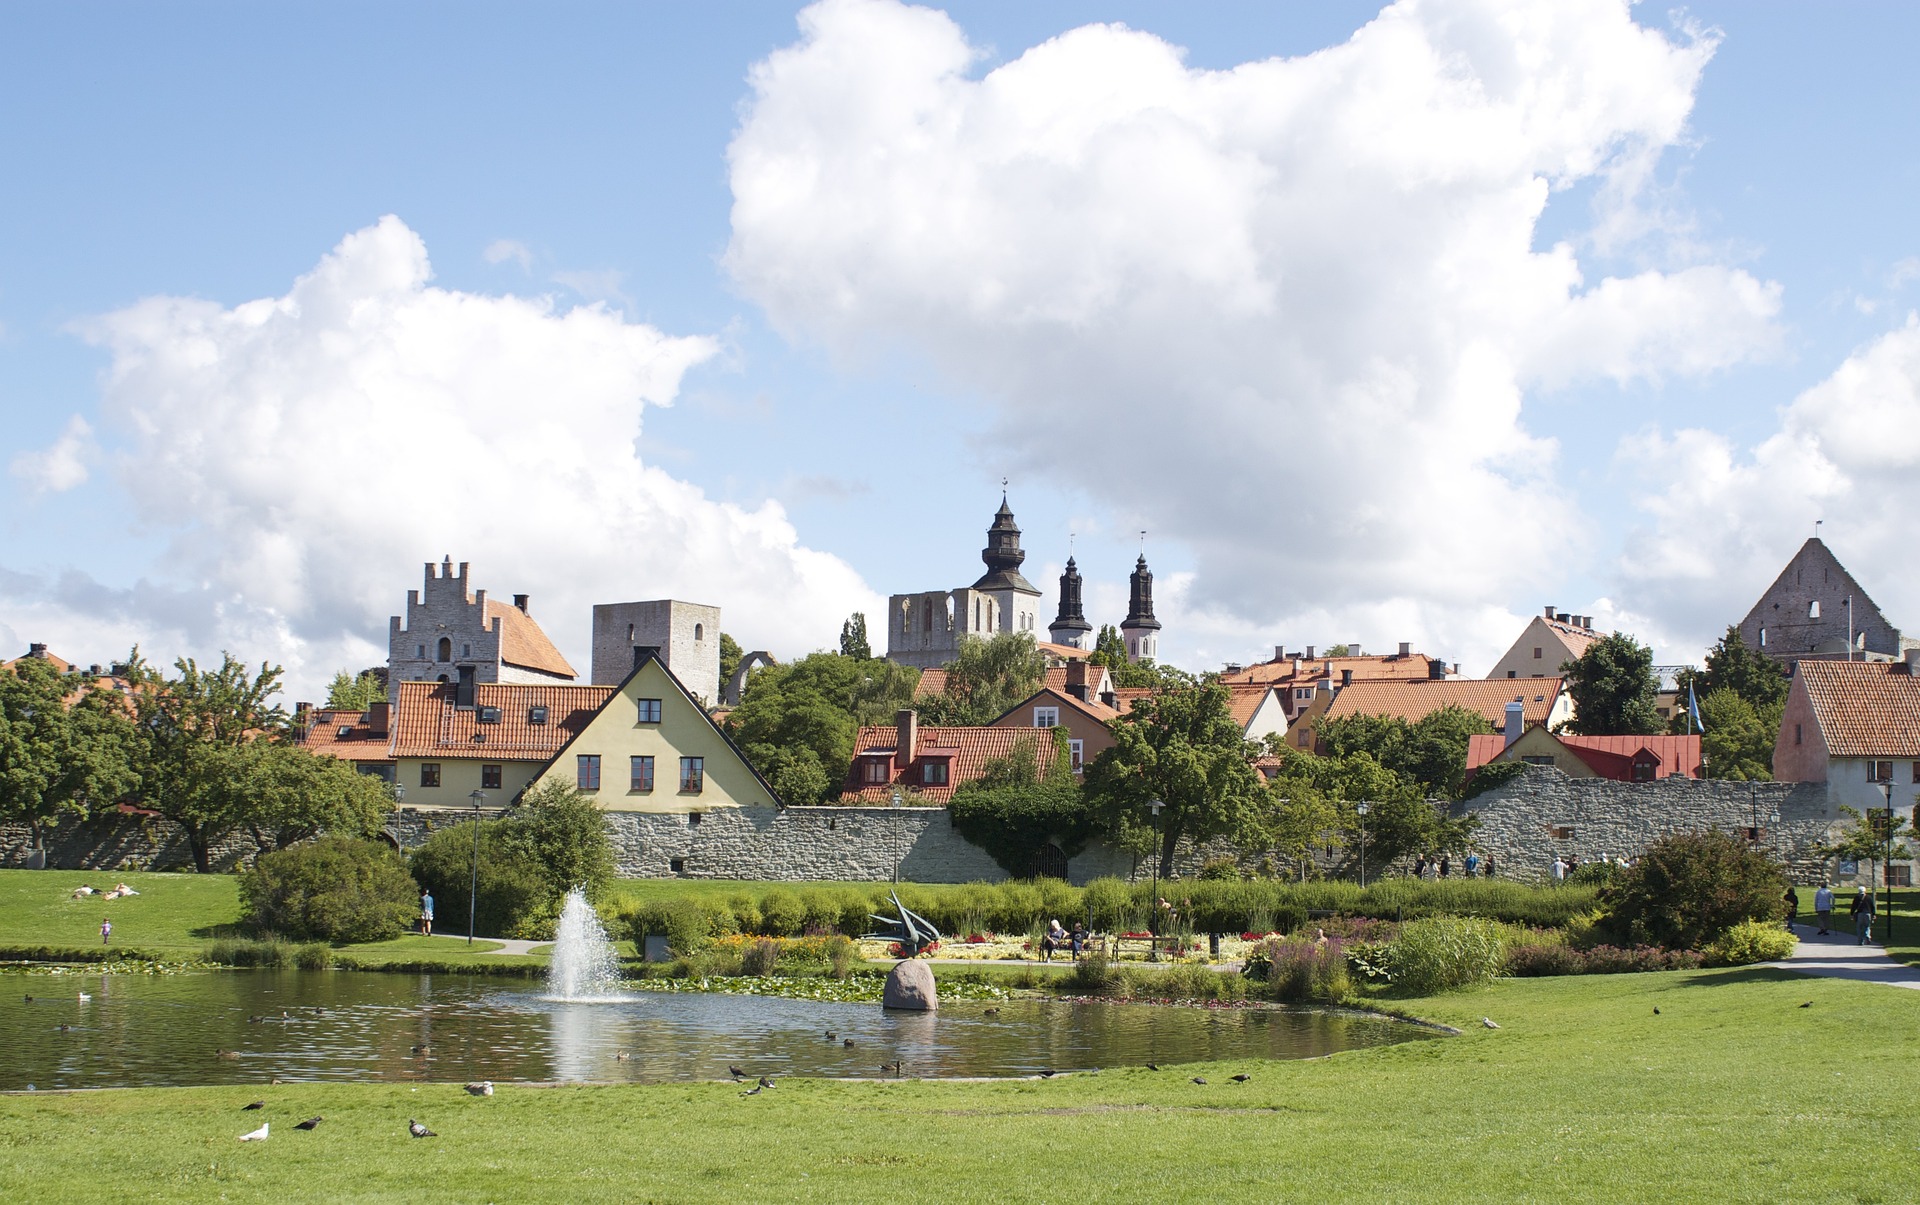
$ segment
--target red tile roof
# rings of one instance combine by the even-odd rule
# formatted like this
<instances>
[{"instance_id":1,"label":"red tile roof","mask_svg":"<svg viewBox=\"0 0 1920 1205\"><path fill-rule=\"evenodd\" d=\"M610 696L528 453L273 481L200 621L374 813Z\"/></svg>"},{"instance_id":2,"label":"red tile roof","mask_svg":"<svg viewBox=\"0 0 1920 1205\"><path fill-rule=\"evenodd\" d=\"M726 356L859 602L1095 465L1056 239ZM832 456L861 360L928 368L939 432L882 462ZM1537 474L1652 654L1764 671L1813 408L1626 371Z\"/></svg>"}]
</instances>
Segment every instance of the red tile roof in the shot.
<instances>
[{"instance_id":1,"label":"red tile roof","mask_svg":"<svg viewBox=\"0 0 1920 1205\"><path fill-rule=\"evenodd\" d=\"M1600 776L1621 781L1632 781L1632 764L1643 749L1650 752L1659 760L1655 778L1678 776L1693 778L1700 777L1703 758L1702 739L1699 735L1587 736L1549 734ZM1466 768L1470 771L1496 760L1506 747L1504 734L1470 736Z\"/></svg>"},{"instance_id":2,"label":"red tile roof","mask_svg":"<svg viewBox=\"0 0 1920 1205\"><path fill-rule=\"evenodd\" d=\"M477 684L475 708L455 707L455 684L403 682L393 710L390 756L397 758L464 757L503 761L546 761L588 724L597 709L618 688L611 686L496 684ZM535 705L548 708L545 724L530 723L530 712ZM499 708L499 723L481 723L480 716L484 708Z\"/></svg>"},{"instance_id":3,"label":"red tile roof","mask_svg":"<svg viewBox=\"0 0 1920 1205\"><path fill-rule=\"evenodd\" d=\"M296 730L295 741L314 753L357 762L390 760L390 732L374 728L368 721L367 712L319 708L304 713L305 727Z\"/></svg>"},{"instance_id":4,"label":"red tile roof","mask_svg":"<svg viewBox=\"0 0 1920 1205\"><path fill-rule=\"evenodd\" d=\"M1294 672L1294 657L1251 665L1231 674L1222 674L1220 680L1229 684L1270 684L1306 685L1325 680L1341 681L1344 671L1351 671L1354 680L1392 680L1409 681L1429 679L1437 659L1416 652L1402 658L1398 654L1303 658L1297 678Z\"/></svg>"},{"instance_id":5,"label":"red tile roof","mask_svg":"<svg viewBox=\"0 0 1920 1205\"><path fill-rule=\"evenodd\" d=\"M1228 684L1231 693L1230 712L1243 731L1272 691L1271 685Z\"/></svg>"},{"instance_id":6,"label":"red tile roof","mask_svg":"<svg viewBox=\"0 0 1920 1205\"><path fill-rule=\"evenodd\" d=\"M1524 679L1421 681L1358 681L1338 691L1325 715L1330 720L1353 715L1394 716L1413 722L1442 707L1452 705L1481 713L1496 729L1504 725L1506 704L1518 698L1523 704L1523 718L1527 727L1546 723L1563 685L1559 676Z\"/></svg>"},{"instance_id":7,"label":"red tile roof","mask_svg":"<svg viewBox=\"0 0 1920 1205\"><path fill-rule=\"evenodd\" d=\"M988 760L1012 753L1022 740L1032 740L1037 730L1026 728L958 727L923 727L918 730L918 745L912 762L903 771L892 756L897 750L899 734L896 726L861 727L857 738L853 762L842 800L887 803L897 783L914 803L943 804L949 801L956 788L980 777ZM923 764L934 759L948 762L948 781L942 785L925 785L920 782ZM885 751L888 777L882 784L864 781L864 766L875 759L864 755ZM1036 760L1045 755L1040 743L1035 740Z\"/></svg>"},{"instance_id":8,"label":"red tile roof","mask_svg":"<svg viewBox=\"0 0 1920 1205\"><path fill-rule=\"evenodd\" d=\"M566 678L574 678L578 676L536 622L515 606L489 598L486 603L485 620L490 628L496 619L501 621L500 655L502 662Z\"/></svg>"},{"instance_id":9,"label":"red tile roof","mask_svg":"<svg viewBox=\"0 0 1920 1205\"><path fill-rule=\"evenodd\" d=\"M1838 661L1801 659L1796 672L1806 692L1831 757L1842 758L1920 759L1920 679L1911 675L1903 663Z\"/></svg>"},{"instance_id":10,"label":"red tile roof","mask_svg":"<svg viewBox=\"0 0 1920 1205\"><path fill-rule=\"evenodd\" d=\"M948 675L944 668L929 668L922 670L915 693L915 698L939 696L945 692Z\"/></svg>"}]
</instances>

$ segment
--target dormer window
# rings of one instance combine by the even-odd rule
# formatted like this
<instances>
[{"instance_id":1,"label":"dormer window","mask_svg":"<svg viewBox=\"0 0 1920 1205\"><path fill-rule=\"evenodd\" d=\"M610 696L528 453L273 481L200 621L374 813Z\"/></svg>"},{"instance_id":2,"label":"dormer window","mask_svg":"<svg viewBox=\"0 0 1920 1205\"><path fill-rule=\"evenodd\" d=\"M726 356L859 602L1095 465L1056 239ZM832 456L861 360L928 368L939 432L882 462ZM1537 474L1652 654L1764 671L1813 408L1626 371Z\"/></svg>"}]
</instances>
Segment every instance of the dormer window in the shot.
<instances>
[{"instance_id":1,"label":"dormer window","mask_svg":"<svg viewBox=\"0 0 1920 1205\"><path fill-rule=\"evenodd\" d=\"M545 725L548 721L548 709L546 705L534 705L529 708L528 717L528 724L536 726Z\"/></svg>"},{"instance_id":2,"label":"dormer window","mask_svg":"<svg viewBox=\"0 0 1920 1205\"><path fill-rule=\"evenodd\" d=\"M870 758L865 761L863 770L865 782L871 784L882 784L887 781L888 761L877 758Z\"/></svg>"},{"instance_id":3,"label":"dormer window","mask_svg":"<svg viewBox=\"0 0 1920 1205\"><path fill-rule=\"evenodd\" d=\"M336 735L337 739L344 739L348 737L352 730L351 725L339 725Z\"/></svg>"},{"instance_id":4,"label":"dormer window","mask_svg":"<svg viewBox=\"0 0 1920 1205\"><path fill-rule=\"evenodd\" d=\"M944 760L932 760L923 763L921 776L923 785L934 786L946 785L949 781L948 772L948 763Z\"/></svg>"},{"instance_id":5,"label":"dormer window","mask_svg":"<svg viewBox=\"0 0 1920 1205\"><path fill-rule=\"evenodd\" d=\"M478 722L485 724L498 724L501 719L501 711L499 707L484 706L478 709Z\"/></svg>"}]
</instances>

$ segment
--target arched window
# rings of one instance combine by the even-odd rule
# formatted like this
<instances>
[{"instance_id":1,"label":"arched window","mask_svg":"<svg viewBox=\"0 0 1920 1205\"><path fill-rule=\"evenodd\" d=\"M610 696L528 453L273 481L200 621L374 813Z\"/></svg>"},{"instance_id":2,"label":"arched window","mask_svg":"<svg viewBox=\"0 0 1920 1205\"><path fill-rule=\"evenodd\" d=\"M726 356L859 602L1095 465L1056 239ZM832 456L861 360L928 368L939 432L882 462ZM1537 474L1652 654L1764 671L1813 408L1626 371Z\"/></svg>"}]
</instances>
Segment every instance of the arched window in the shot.
<instances>
[{"instance_id":1,"label":"arched window","mask_svg":"<svg viewBox=\"0 0 1920 1205\"><path fill-rule=\"evenodd\" d=\"M449 637L443 637L438 640L436 660L443 663L450 662L452 655L452 643Z\"/></svg>"},{"instance_id":2,"label":"arched window","mask_svg":"<svg viewBox=\"0 0 1920 1205\"><path fill-rule=\"evenodd\" d=\"M1809 619L1820 619L1820 604L1818 600L1814 600L1810 603L1809 612Z\"/></svg>"},{"instance_id":3,"label":"arched window","mask_svg":"<svg viewBox=\"0 0 1920 1205\"><path fill-rule=\"evenodd\" d=\"M703 624L696 623L694 630L694 638L696 642L704 641L704 629Z\"/></svg>"}]
</instances>

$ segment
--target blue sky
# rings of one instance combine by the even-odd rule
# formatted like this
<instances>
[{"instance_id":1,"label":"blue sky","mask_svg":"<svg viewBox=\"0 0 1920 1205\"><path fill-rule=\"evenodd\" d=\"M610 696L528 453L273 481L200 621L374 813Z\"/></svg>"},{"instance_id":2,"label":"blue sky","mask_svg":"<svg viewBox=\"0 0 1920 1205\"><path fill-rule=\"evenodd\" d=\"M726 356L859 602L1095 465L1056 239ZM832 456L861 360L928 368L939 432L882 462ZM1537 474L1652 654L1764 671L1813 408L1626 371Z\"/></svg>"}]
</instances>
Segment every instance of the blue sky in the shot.
<instances>
[{"instance_id":1,"label":"blue sky","mask_svg":"<svg viewBox=\"0 0 1920 1205\"><path fill-rule=\"evenodd\" d=\"M134 636L163 656L223 648L287 662L307 690L338 666L383 651L385 618L444 552L500 594L527 589L582 664L589 602L679 594L725 606L747 646L787 654L830 643L843 614L878 595L968 584L1002 479L1048 597L1072 531L1096 622L1118 620L1126 571L1146 528L1173 661L1201 668L1289 644L1409 640L1483 670L1515 627L1546 600L1594 613L1684 661L1737 618L1820 517L1825 536L1899 623L1920 603L1901 530L1917 413L1904 329L1920 285L1910 5L1639 4L1630 18L1678 47L1711 45L1696 78L1670 63L1684 124L1652 138L1630 205L1605 170L1559 178L1531 231L1516 227L1537 253L1566 241L1579 270L1576 295L1608 277L1717 273L1708 291L1668 290L1637 309L1670 311L1684 348L1625 333L1611 368L1583 360L1594 332L1542 336L1514 354L1516 415L1341 422L1339 363L1304 374L1222 373L1253 398L1209 415L1206 402L1122 398L1128 382L1202 378L1258 345L1239 311L1174 332L1167 314L1131 317L1166 337L1164 349L1095 312L1040 328L985 321L958 299L965 282L895 236L920 222L915 181L876 172L858 195L822 191L814 213L791 208L749 229L735 203L770 195L729 164L729 147L779 144L796 129L842 174L888 130L837 124L828 84L798 68L762 91L748 74L783 47L852 54L865 106L899 86L888 60L935 45L940 29L886 24L881 9L830 12L806 44L793 6L224 5L13 6L0 16L0 637L52 641L65 656L103 661ZM250 389L311 415L337 404L338 392L297 396L308 377L256 347L197 432L202 371L136 370L190 333L178 322L112 321L146 298L195 298L221 309L281 297L352 233L393 214L426 248L434 289L476 298L551 298L545 323L597 302L620 323L703 343L658 377L612 383L582 369L577 390L650 391L635 463L670 477L624 527L508 459L450 460L366 417L404 403L375 392L339 442L207 449L245 413ZM1139 47L1082 42L1071 71L1028 52L1082 25L1118 22L1182 49L1195 76L1342 46L1379 6L976 4L947 10L977 57L960 77L971 85L1025 57L1055 99ZM600 529L544 559L519 535L426 513L483 495L541 515L545 528ZM1451 373L1455 294L1407 297L1411 326L1430 325L1404 372ZM1555 441L1509 453L1454 511L1452 470L1407 480L1413 461L1470 461L1480 438ZM1348 294L1340 265L1362 262L1374 240L1362 221L1314 256L1315 304L1336 316ZM1106 184L1076 177L1033 206L1006 204L1000 224L1061 205L1067 226L1100 224ZM238 491L220 465L256 456L261 475L282 478L300 517L261 534L244 515L272 509L272 483ZM582 465L625 448L618 406L576 424ZM1010 310L1082 261L1000 281ZM446 481L446 501L394 503L395 479ZM1129 288L1187 274L1170 256L1129 269ZM364 557L349 513L390 507ZM525 413L567 411L570 395L523 388ZM923 238L963 247L984 234L928 220ZM1280 179L1327 168L1265 147ZM845 269L856 296L840 311L819 282ZM78 415L88 429L59 471L50 457ZM1302 329L1298 299L1266 311L1275 330ZM871 201L872 264L847 209ZM1354 267L1354 291L1387 289L1379 268ZM1141 179L1181 172L1127 149ZM1293 280L1310 274L1299 249L1276 259ZM1367 320L1339 324L1366 359ZM1579 45L1564 29L1546 40L1548 59ZM514 423L512 399L497 399L485 422ZM287 573L293 592L262 589L262 573ZM1845 426L1875 415L1886 441ZM1615 70L1599 59L1568 60L1580 74Z\"/></svg>"}]
</instances>

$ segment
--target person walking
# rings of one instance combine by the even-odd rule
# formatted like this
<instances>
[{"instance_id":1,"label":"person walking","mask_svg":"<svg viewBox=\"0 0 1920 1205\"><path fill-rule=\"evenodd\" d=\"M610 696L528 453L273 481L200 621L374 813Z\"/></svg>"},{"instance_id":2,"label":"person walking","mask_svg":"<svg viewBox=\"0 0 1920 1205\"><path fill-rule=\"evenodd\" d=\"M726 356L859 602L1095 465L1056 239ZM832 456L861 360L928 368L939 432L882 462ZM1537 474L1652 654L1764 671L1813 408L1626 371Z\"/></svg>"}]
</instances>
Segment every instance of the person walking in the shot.
<instances>
[{"instance_id":1,"label":"person walking","mask_svg":"<svg viewBox=\"0 0 1920 1205\"><path fill-rule=\"evenodd\" d=\"M1491 879L1495 876L1495 863L1492 855L1488 855L1484 862L1483 867L1484 877Z\"/></svg>"},{"instance_id":2,"label":"person walking","mask_svg":"<svg viewBox=\"0 0 1920 1205\"><path fill-rule=\"evenodd\" d=\"M1814 898L1818 935L1829 935L1834 899L1833 891L1829 885L1823 882L1816 890Z\"/></svg>"},{"instance_id":3,"label":"person walking","mask_svg":"<svg viewBox=\"0 0 1920 1205\"><path fill-rule=\"evenodd\" d=\"M434 917L434 900L429 892L423 892L421 899L421 914L420 923L422 935L431 936Z\"/></svg>"},{"instance_id":4,"label":"person walking","mask_svg":"<svg viewBox=\"0 0 1920 1205\"><path fill-rule=\"evenodd\" d=\"M1477 852L1469 852L1464 863L1465 874L1467 878L1475 877L1480 861Z\"/></svg>"},{"instance_id":5,"label":"person walking","mask_svg":"<svg viewBox=\"0 0 1920 1205\"><path fill-rule=\"evenodd\" d=\"M1800 906L1796 889L1790 883L1784 895L1787 928L1791 932L1797 923Z\"/></svg>"},{"instance_id":6,"label":"person walking","mask_svg":"<svg viewBox=\"0 0 1920 1205\"><path fill-rule=\"evenodd\" d=\"M1563 884L1568 869L1564 861L1557 854L1553 861L1551 869L1552 879L1555 885Z\"/></svg>"},{"instance_id":7,"label":"person walking","mask_svg":"<svg viewBox=\"0 0 1920 1205\"><path fill-rule=\"evenodd\" d=\"M110 919L104 919L100 928L103 946L110 944L110 940L112 932L112 925Z\"/></svg>"},{"instance_id":8,"label":"person walking","mask_svg":"<svg viewBox=\"0 0 1920 1205\"><path fill-rule=\"evenodd\" d=\"M1857 889L1857 893L1850 907L1856 930L1856 945L1870 944L1872 940L1871 932L1874 915L1874 904L1864 885Z\"/></svg>"},{"instance_id":9,"label":"person walking","mask_svg":"<svg viewBox=\"0 0 1920 1205\"><path fill-rule=\"evenodd\" d=\"M1438 866L1438 877L1444 879L1450 876L1451 863L1450 854L1443 853L1440 858Z\"/></svg>"}]
</instances>

